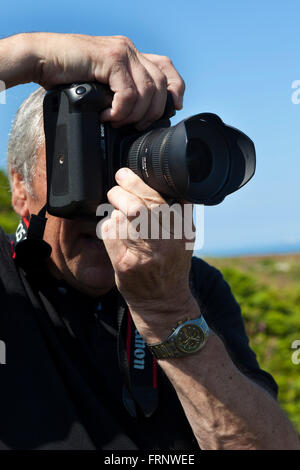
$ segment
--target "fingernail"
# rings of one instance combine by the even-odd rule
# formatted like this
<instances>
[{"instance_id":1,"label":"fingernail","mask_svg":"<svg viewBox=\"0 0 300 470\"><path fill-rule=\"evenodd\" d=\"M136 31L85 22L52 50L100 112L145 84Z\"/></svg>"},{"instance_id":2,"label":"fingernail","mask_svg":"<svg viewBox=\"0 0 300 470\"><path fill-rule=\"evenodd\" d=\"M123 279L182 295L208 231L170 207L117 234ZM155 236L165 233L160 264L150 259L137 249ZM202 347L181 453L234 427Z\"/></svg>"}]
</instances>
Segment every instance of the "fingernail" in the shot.
<instances>
[{"instance_id":1,"label":"fingernail","mask_svg":"<svg viewBox=\"0 0 300 470\"><path fill-rule=\"evenodd\" d=\"M123 180L127 178L129 173L129 169L127 168L122 168L118 170L115 176L116 180L120 180L119 181Z\"/></svg>"}]
</instances>

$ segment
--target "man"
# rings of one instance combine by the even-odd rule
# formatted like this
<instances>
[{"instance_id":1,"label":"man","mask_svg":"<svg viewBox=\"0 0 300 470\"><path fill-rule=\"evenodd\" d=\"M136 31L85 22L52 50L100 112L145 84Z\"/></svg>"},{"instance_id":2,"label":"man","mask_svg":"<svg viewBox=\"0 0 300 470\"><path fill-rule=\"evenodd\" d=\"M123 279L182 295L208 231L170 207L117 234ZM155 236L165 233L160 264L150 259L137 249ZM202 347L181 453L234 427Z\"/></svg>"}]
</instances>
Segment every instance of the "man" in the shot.
<instances>
[{"instance_id":1,"label":"man","mask_svg":"<svg viewBox=\"0 0 300 470\"><path fill-rule=\"evenodd\" d=\"M133 211L165 202L159 194L150 188L129 169L123 168L116 173L116 184L106 196L116 210L102 226L103 244L95 235L95 220L65 220L48 215L44 239L52 248L51 257L42 262L40 271L31 272L30 265L22 270L10 249L14 246L1 231L0 254L0 338L6 345L6 364L0 366L0 449L185 449L299 449L298 439L288 420L276 402L277 387L272 378L260 369L248 344L239 309L220 273L200 260L193 260L191 269L191 253L185 249L184 240L120 240L109 237L113 222L120 227L127 222L128 214L123 211L123 203ZM139 53L129 39L122 37L96 37L40 33L17 35L0 41L0 78L9 87L32 80L47 89L56 84L95 80L108 84L114 93L112 107L101 114L100 119L118 127L133 122L138 129L145 129L163 113L167 89L171 92L177 109L181 109L184 84L170 60L164 57ZM12 187L12 205L27 226L32 214L37 214L46 200L45 149L41 128L43 93L39 89L20 108L11 133L8 155L8 166ZM201 324L205 339L199 352L188 353L152 360L151 346L166 342L173 329L188 318L191 324ZM205 329L205 319L211 330Z\"/></svg>"}]
</instances>

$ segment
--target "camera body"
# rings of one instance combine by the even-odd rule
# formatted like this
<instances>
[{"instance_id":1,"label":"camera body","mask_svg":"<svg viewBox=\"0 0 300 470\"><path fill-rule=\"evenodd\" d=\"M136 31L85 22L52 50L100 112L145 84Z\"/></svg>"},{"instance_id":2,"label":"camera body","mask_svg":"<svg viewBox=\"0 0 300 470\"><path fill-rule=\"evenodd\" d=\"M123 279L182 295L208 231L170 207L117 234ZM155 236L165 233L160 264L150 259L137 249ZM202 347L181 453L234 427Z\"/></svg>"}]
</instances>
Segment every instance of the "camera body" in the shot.
<instances>
[{"instance_id":1,"label":"camera body","mask_svg":"<svg viewBox=\"0 0 300 470\"><path fill-rule=\"evenodd\" d=\"M107 86L97 83L85 83L59 86L47 92L44 101L44 128L46 140L47 196L47 210L50 214L66 218L88 214L94 214L99 203L106 201L106 194L109 189L116 184L114 176L116 172L120 167L128 165L127 152L132 142L144 133L139 132L132 126L125 126L119 129L114 128L108 123L100 123L99 113L112 105L113 94ZM169 117L175 114L170 94L168 96L164 116L151 127L170 127Z\"/></svg>"},{"instance_id":2,"label":"camera body","mask_svg":"<svg viewBox=\"0 0 300 470\"><path fill-rule=\"evenodd\" d=\"M100 123L99 112L111 106L113 94L107 85L94 82L58 86L47 92L44 99L44 127L46 143L47 193L47 211L53 215L65 218L71 218L94 215L99 204L107 201L106 195L108 190L116 184L114 176L117 170L124 166L129 167L150 186L162 194L166 199L184 200L209 205L219 204L228 195L246 184L255 172L255 150L253 142L242 132L224 124L217 115L209 113L198 114L182 121L175 126L170 127L170 119L175 113L172 97L169 92L163 116L145 131L139 132L132 125L114 129L109 123Z\"/></svg>"}]
</instances>

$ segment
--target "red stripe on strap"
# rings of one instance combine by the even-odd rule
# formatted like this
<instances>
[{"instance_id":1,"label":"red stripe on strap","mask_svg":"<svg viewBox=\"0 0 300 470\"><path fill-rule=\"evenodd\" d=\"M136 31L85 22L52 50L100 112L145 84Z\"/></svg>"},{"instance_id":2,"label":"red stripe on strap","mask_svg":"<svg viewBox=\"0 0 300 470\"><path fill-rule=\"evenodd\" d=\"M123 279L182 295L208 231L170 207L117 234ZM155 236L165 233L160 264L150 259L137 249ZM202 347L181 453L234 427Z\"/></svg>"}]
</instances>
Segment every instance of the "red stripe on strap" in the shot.
<instances>
[{"instance_id":1,"label":"red stripe on strap","mask_svg":"<svg viewBox=\"0 0 300 470\"><path fill-rule=\"evenodd\" d=\"M154 357L153 359L153 388L156 389L157 387L157 361Z\"/></svg>"},{"instance_id":2,"label":"red stripe on strap","mask_svg":"<svg viewBox=\"0 0 300 470\"><path fill-rule=\"evenodd\" d=\"M27 228L29 227L29 222L24 216L22 219Z\"/></svg>"},{"instance_id":3,"label":"red stripe on strap","mask_svg":"<svg viewBox=\"0 0 300 470\"><path fill-rule=\"evenodd\" d=\"M11 248L12 254L12 258L15 259L16 255L14 248L14 244L12 240L11 243Z\"/></svg>"}]
</instances>

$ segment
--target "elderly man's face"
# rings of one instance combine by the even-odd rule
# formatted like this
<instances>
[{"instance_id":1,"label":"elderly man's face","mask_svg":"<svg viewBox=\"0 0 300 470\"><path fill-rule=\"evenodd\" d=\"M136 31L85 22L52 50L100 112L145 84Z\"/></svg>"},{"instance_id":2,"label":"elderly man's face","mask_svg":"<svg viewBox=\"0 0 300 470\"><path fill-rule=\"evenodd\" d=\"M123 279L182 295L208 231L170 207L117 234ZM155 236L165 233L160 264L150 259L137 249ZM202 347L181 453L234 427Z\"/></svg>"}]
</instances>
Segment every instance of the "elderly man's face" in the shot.
<instances>
[{"instance_id":1,"label":"elderly man's face","mask_svg":"<svg viewBox=\"0 0 300 470\"><path fill-rule=\"evenodd\" d=\"M96 220L83 220L79 219L69 220L55 217L47 214L48 220L46 226L44 238L52 247L51 258L48 263L49 270L55 277L63 279L77 289L92 295L102 295L114 286L114 272L103 242L96 237ZM27 217L33 214L37 214L46 202L46 171L45 148L41 147L39 154L33 184L34 197L30 196L26 190L24 185L17 174L13 174L14 187L12 201L15 211L22 217Z\"/></svg>"}]
</instances>

